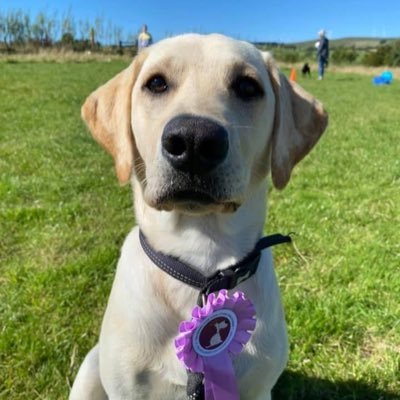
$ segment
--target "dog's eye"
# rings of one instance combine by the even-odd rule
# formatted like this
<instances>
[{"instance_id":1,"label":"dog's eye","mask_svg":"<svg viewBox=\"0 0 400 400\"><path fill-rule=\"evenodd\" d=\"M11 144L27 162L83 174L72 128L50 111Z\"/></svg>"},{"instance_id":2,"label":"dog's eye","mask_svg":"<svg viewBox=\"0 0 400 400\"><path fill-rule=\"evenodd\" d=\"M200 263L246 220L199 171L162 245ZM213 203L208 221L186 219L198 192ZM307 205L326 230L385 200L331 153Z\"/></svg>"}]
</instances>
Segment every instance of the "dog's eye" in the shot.
<instances>
[{"instance_id":1,"label":"dog's eye","mask_svg":"<svg viewBox=\"0 0 400 400\"><path fill-rule=\"evenodd\" d=\"M165 79L162 75L156 75L152 77L146 82L145 87L151 92L155 94L160 94L164 92L168 89L168 85Z\"/></svg>"},{"instance_id":2,"label":"dog's eye","mask_svg":"<svg viewBox=\"0 0 400 400\"><path fill-rule=\"evenodd\" d=\"M258 82L254 79L250 77L246 76L241 76L236 79L232 84L232 88L237 97L245 101L249 101L255 99L260 98L264 95L264 91Z\"/></svg>"}]
</instances>

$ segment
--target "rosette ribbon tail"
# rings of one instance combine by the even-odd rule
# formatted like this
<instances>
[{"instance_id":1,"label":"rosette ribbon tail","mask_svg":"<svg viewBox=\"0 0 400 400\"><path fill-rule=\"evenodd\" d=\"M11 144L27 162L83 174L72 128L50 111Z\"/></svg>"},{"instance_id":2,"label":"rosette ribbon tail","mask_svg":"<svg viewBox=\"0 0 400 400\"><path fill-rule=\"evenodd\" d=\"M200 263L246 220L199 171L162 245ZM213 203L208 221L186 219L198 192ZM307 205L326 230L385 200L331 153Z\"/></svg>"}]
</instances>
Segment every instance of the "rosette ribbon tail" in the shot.
<instances>
[{"instance_id":1,"label":"rosette ribbon tail","mask_svg":"<svg viewBox=\"0 0 400 400\"><path fill-rule=\"evenodd\" d=\"M203 358L204 368L205 399L206 400L240 400L239 392L236 380L235 373L230 355L225 350L217 355Z\"/></svg>"}]
</instances>

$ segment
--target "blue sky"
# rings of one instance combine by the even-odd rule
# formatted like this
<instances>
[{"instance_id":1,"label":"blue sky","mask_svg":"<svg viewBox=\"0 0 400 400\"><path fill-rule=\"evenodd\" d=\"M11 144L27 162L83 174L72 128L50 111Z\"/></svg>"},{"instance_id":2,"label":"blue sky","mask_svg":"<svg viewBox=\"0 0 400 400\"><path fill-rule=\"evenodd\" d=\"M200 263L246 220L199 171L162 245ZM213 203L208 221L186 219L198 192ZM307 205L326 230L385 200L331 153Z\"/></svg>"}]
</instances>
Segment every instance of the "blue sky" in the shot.
<instances>
[{"instance_id":1,"label":"blue sky","mask_svg":"<svg viewBox=\"0 0 400 400\"><path fill-rule=\"evenodd\" d=\"M111 20L113 24L123 28L125 33L136 33L143 23L147 23L155 40L159 40L166 36L187 32L195 32L204 33L217 32L251 41L266 41L293 42L314 39L321 28L326 29L330 38L340 38L354 36L400 37L400 0L328 0L324 1L298 0L237 0L202 0L198 1L170 0L166 1L154 0L131 1L125 0L52 0L0 0L0 12L4 13L10 10L22 9L36 15L40 10L51 16L56 12L60 16L69 10L76 20L94 20L96 16L102 16L105 21Z\"/></svg>"}]
</instances>

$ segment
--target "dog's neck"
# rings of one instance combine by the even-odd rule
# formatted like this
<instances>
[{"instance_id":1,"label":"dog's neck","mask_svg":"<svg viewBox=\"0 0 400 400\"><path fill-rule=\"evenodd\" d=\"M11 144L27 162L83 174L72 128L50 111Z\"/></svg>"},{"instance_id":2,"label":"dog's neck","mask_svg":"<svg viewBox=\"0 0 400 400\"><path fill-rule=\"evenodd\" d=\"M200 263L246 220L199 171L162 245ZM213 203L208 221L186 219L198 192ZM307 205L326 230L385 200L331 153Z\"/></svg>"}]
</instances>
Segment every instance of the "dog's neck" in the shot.
<instances>
[{"instance_id":1,"label":"dog's neck","mask_svg":"<svg viewBox=\"0 0 400 400\"><path fill-rule=\"evenodd\" d=\"M191 265L207 275L218 269L224 268L237 262L243 258L254 248L255 244L262 234L266 215L266 183L259 186L239 208L235 213L215 213L199 216L191 216L175 211L159 211L149 206L144 202L141 191L137 186L135 192L135 207L139 225L153 248L170 256L178 257L182 261Z\"/></svg>"}]
</instances>

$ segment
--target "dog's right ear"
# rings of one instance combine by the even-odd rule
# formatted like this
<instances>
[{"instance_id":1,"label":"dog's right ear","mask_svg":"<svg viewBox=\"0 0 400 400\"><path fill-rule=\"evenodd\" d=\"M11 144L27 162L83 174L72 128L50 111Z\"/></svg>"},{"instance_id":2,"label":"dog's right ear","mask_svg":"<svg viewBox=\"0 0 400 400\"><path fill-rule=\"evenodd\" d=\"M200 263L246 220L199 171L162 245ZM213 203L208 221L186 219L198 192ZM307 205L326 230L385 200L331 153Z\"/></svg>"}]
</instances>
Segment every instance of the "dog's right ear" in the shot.
<instances>
[{"instance_id":1,"label":"dog's right ear","mask_svg":"<svg viewBox=\"0 0 400 400\"><path fill-rule=\"evenodd\" d=\"M327 126L328 122L328 115L321 103L310 94L294 82L289 80L280 72L270 54L263 51L261 54L267 67L275 97L275 113L274 128L271 146L271 170L272 180L275 186L279 189L284 188L289 181L292 170L297 163L305 157L317 142Z\"/></svg>"},{"instance_id":2,"label":"dog's right ear","mask_svg":"<svg viewBox=\"0 0 400 400\"><path fill-rule=\"evenodd\" d=\"M93 92L86 100L82 107L81 112L82 117L94 137L114 158L116 174L120 183L123 184L129 182L133 165L133 154L134 150L133 135L131 127L131 101L132 89L144 60L144 55L141 54L134 59L130 66Z\"/></svg>"}]
</instances>

